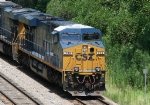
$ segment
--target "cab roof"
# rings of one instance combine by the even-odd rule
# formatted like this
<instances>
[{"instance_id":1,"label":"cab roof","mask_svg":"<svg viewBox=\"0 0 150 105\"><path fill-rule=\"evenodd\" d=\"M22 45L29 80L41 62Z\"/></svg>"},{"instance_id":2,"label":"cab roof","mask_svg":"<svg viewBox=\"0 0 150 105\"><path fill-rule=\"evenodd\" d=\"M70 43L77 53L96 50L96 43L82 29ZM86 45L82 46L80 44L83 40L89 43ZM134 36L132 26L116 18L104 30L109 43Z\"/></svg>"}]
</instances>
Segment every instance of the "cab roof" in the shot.
<instances>
[{"instance_id":1,"label":"cab roof","mask_svg":"<svg viewBox=\"0 0 150 105\"><path fill-rule=\"evenodd\" d=\"M86 28L86 29L89 28L93 28L93 27L80 24L71 24L73 25L60 26L56 28L55 27L55 31L61 31L67 28L77 29Z\"/></svg>"}]
</instances>

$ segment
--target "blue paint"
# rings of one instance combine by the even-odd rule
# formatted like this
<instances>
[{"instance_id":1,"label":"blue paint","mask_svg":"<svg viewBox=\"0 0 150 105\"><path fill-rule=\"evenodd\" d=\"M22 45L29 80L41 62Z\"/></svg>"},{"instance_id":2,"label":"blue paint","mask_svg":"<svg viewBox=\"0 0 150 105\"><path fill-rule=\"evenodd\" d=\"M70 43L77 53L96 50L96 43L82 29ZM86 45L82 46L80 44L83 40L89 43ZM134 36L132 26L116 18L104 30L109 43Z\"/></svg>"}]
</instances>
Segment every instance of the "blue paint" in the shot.
<instances>
[{"instance_id":1,"label":"blue paint","mask_svg":"<svg viewBox=\"0 0 150 105\"><path fill-rule=\"evenodd\" d=\"M21 22L27 25L29 25L29 26L37 26L37 22L40 21L35 17L37 15L43 14L42 12L39 12L39 11L34 11L34 12L31 12L27 14L21 15L21 16L19 16L19 22ZM35 15L35 16L34 15Z\"/></svg>"},{"instance_id":2,"label":"blue paint","mask_svg":"<svg viewBox=\"0 0 150 105\"><path fill-rule=\"evenodd\" d=\"M5 17L6 15L9 19L10 18L14 20L18 20L20 15L28 14L33 12L37 12L37 10L29 8L18 8L20 9L16 8L6 8L4 11ZM31 25L35 24L35 22L31 24Z\"/></svg>"},{"instance_id":3,"label":"blue paint","mask_svg":"<svg viewBox=\"0 0 150 105\"><path fill-rule=\"evenodd\" d=\"M60 43L63 49L75 46L82 44L89 44L99 47L104 48L104 46L101 39L102 35L101 36L101 31L98 30L94 28L82 28L78 29L69 28L65 29L59 32L59 35ZM83 34L85 34L86 33L91 34L96 33L100 34L100 40L88 40L90 41L86 40L88 41L83 41ZM63 40L62 35L64 33L75 33L79 35L80 36L80 40L76 40L76 39L73 40L68 38L68 40Z\"/></svg>"}]
</instances>

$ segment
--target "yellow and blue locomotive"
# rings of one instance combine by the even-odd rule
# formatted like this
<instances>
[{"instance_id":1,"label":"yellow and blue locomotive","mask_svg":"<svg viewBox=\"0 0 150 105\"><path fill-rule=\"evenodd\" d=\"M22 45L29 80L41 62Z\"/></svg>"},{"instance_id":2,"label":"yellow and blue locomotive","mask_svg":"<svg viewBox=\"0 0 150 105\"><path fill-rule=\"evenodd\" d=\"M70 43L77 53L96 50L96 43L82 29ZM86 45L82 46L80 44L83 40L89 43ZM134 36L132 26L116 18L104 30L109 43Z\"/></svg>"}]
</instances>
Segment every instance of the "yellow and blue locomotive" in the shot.
<instances>
[{"instance_id":1,"label":"yellow and blue locomotive","mask_svg":"<svg viewBox=\"0 0 150 105\"><path fill-rule=\"evenodd\" d=\"M105 50L104 46L102 42L102 36L100 31L92 27L76 23L71 21L67 21L59 17L43 13L39 11L29 8L23 8L11 2L0 2L1 16L2 24L0 28L1 33L0 38L0 51L8 55L12 56L13 59L19 63L25 65L29 67L36 73L51 82L63 87L63 90L68 92L74 96L100 96L105 90Z\"/></svg>"}]
</instances>

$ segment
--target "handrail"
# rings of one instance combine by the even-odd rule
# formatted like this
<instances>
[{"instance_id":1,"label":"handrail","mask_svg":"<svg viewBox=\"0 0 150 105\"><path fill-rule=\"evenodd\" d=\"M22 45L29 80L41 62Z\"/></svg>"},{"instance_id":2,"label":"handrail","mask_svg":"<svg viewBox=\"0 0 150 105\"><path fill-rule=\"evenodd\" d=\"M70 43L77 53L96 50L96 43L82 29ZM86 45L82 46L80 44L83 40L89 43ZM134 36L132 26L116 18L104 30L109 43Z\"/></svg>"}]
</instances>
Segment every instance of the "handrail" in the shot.
<instances>
[{"instance_id":1,"label":"handrail","mask_svg":"<svg viewBox=\"0 0 150 105\"><path fill-rule=\"evenodd\" d=\"M15 39L13 41L14 43L17 42L17 41L20 36L18 35L25 35L25 33L19 33ZM21 44L22 44L22 43L21 42Z\"/></svg>"}]
</instances>

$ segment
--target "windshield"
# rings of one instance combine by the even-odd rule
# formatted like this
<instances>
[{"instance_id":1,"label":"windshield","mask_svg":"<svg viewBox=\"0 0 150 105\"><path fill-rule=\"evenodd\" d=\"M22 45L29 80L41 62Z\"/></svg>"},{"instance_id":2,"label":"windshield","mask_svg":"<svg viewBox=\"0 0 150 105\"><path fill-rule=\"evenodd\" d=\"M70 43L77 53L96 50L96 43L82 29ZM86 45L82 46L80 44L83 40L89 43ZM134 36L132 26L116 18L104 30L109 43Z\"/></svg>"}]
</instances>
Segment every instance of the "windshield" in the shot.
<instances>
[{"instance_id":1,"label":"windshield","mask_svg":"<svg viewBox=\"0 0 150 105\"><path fill-rule=\"evenodd\" d=\"M100 35L97 33L93 33L95 34L83 34L83 40L100 40Z\"/></svg>"},{"instance_id":2,"label":"windshield","mask_svg":"<svg viewBox=\"0 0 150 105\"><path fill-rule=\"evenodd\" d=\"M79 41L80 39L80 35L76 33L63 33L61 39L64 41L69 41L67 40L72 41Z\"/></svg>"}]
</instances>

